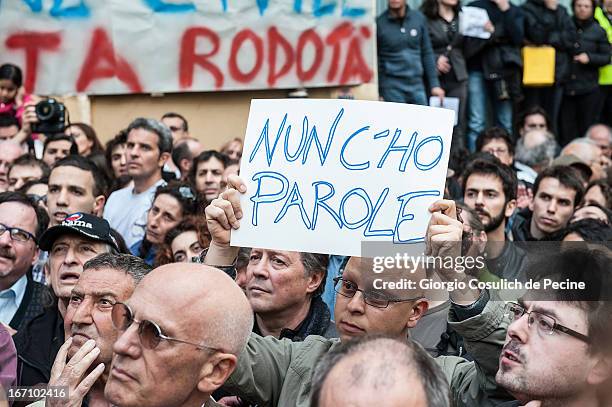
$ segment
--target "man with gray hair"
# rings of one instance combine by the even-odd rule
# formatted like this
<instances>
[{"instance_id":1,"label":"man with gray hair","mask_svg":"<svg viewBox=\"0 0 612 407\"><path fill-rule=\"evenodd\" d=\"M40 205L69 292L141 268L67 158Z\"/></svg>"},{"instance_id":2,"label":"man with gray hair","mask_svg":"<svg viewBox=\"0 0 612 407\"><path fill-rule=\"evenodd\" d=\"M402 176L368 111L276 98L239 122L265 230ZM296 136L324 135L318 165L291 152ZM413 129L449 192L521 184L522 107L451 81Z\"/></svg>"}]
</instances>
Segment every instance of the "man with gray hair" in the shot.
<instances>
[{"instance_id":1,"label":"man with gray hair","mask_svg":"<svg viewBox=\"0 0 612 407\"><path fill-rule=\"evenodd\" d=\"M450 407L449 386L441 369L421 346L412 340L402 341L378 335L357 338L333 348L320 359L313 375L311 395L311 407L323 407L344 406L363 407L375 405L394 406ZM352 380L346 380L348 375Z\"/></svg>"},{"instance_id":2,"label":"man with gray hair","mask_svg":"<svg viewBox=\"0 0 612 407\"><path fill-rule=\"evenodd\" d=\"M531 168L538 174L551 164L559 148L554 136L549 132L545 130L531 130L518 139L515 150L515 162L519 162Z\"/></svg>"},{"instance_id":3,"label":"man with gray hair","mask_svg":"<svg viewBox=\"0 0 612 407\"><path fill-rule=\"evenodd\" d=\"M108 199L104 212L104 217L123 237L128 247L144 238L146 223L146 215L152 203L155 192L158 186L165 185L162 175L162 170L172 151L172 136L170 130L163 124L153 119L137 118L127 128L127 138L126 147L128 174L133 179L133 184L112 193Z\"/></svg>"},{"instance_id":4,"label":"man with gray hair","mask_svg":"<svg viewBox=\"0 0 612 407\"><path fill-rule=\"evenodd\" d=\"M90 406L105 402L104 389L110 370L112 355L112 347L118 336L117 330L112 326L111 309L115 303L127 301L131 296L136 286L152 268L141 259L132 255L104 253L86 262L83 267L83 272L72 292L65 316L64 329L66 340L55 359L51 372L50 386L67 386L69 401L56 399L47 399L46 406L81 405L83 399L87 396Z\"/></svg>"},{"instance_id":5,"label":"man with gray hair","mask_svg":"<svg viewBox=\"0 0 612 407\"><path fill-rule=\"evenodd\" d=\"M605 178L605 169L609 164L609 159L605 157L596 142L588 138L584 137L575 139L565 146L562 150L560 156L572 155L576 157L591 169L591 180L595 180ZM589 179L586 180L588 183Z\"/></svg>"},{"instance_id":6,"label":"man with gray hair","mask_svg":"<svg viewBox=\"0 0 612 407\"><path fill-rule=\"evenodd\" d=\"M585 135L585 137L593 141L598 145L601 150L602 154L608 158L612 158L612 128L604 124L599 123L594 125L590 126Z\"/></svg>"}]
</instances>

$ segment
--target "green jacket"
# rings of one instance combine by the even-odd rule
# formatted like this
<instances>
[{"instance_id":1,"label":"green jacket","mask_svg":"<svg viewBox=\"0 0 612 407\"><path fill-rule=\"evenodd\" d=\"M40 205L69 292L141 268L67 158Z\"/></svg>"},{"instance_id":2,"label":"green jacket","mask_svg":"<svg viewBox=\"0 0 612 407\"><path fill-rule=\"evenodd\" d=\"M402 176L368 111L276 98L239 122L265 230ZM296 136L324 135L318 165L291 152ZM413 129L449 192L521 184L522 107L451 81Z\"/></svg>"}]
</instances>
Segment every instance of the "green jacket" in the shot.
<instances>
[{"instance_id":1,"label":"green jacket","mask_svg":"<svg viewBox=\"0 0 612 407\"><path fill-rule=\"evenodd\" d=\"M339 344L339 339L328 339L318 336L309 336L302 343L251 334L245 351L239 356L237 368L222 388L230 394L237 395L250 402L259 406L300 407L308 407L312 376L316 365L321 356ZM497 405L513 399L505 391L497 387L494 378L498 368L499 355L505 340L507 321L504 317L504 303L500 301L489 301L481 314L461 322L453 321L449 316L449 322L458 333L464 337L466 348L475 359L473 363L459 357L443 356L436 358L450 384L452 398L456 401L456 406L483 407Z\"/></svg>"},{"instance_id":2,"label":"green jacket","mask_svg":"<svg viewBox=\"0 0 612 407\"><path fill-rule=\"evenodd\" d=\"M612 44L612 24L603 11L601 7L597 7L594 14L595 19L596 19L601 27L606 31L609 42ZM599 85L612 85L612 62L607 65L600 68L599 73Z\"/></svg>"}]
</instances>

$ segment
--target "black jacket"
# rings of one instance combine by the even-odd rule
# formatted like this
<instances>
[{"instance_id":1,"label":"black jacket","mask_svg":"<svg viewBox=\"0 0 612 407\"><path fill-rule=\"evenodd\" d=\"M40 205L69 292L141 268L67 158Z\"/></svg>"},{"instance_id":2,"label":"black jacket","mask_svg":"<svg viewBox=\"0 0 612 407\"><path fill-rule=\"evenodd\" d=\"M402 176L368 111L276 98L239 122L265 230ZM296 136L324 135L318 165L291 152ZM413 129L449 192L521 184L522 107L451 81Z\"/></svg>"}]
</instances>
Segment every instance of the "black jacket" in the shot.
<instances>
[{"instance_id":1,"label":"black jacket","mask_svg":"<svg viewBox=\"0 0 612 407\"><path fill-rule=\"evenodd\" d=\"M26 326L28 322L38 315L44 310L41 301L42 293L45 289L44 285L34 281L30 270L27 274L27 283L25 293L20 305L9 324L9 326L19 332Z\"/></svg>"},{"instance_id":2,"label":"black jacket","mask_svg":"<svg viewBox=\"0 0 612 407\"><path fill-rule=\"evenodd\" d=\"M565 7L559 4L556 10L552 10L546 7L543 0L529 0L521 6L525 15L525 43L532 45L548 45L555 48L555 83L560 84L565 82L569 77L569 71L576 39L576 29Z\"/></svg>"},{"instance_id":3,"label":"black jacket","mask_svg":"<svg viewBox=\"0 0 612 407\"><path fill-rule=\"evenodd\" d=\"M48 383L52 366L59 349L64 342L64 334L63 319L60 314L56 303L54 306L45 309L43 313L30 321L28 325L14 336L15 345L17 349L18 357L17 378L19 386L32 386L41 383Z\"/></svg>"},{"instance_id":4,"label":"black jacket","mask_svg":"<svg viewBox=\"0 0 612 407\"><path fill-rule=\"evenodd\" d=\"M444 55L449 59L452 70L446 74L441 74L442 77L449 76L453 76L455 81L460 82L466 80L468 76L465 59L463 53L463 37L459 31L459 20L457 16L451 23L438 16L436 19L427 19L429 33L436 60L440 55Z\"/></svg>"},{"instance_id":5,"label":"black jacket","mask_svg":"<svg viewBox=\"0 0 612 407\"><path fill-rule=\"evenodd\" d=\"M571 61L570 70L570 79L565 89L565 94L572 96L586 94L596 90L598 86L599 68L610 63L610 44L608 41L606 33L594 18L584 21L580 21L574 18L573 19L577 36L574 46L573 56L580 54L584 52L588 55L590 61L586 64Z\"/></svg>"},{"instance_id":6,"label":"black jacket","mask_svg":"<svg viewBox=\"0 0 612 407\"><path fill-rule=\"evenodd\" d=\"M522 61L519 48L523 45L524 37L524 14L521 8L511 4L507 11L502 12L495 3L490 0L476 0L468 5L481 8L486 10L492 23L496 29L488 40L469 37L465 37L465 55L469 70L483 71L486 79L492 80L506 76L510 73L519 73L522 66Z\"/></svg>"},{"instance_id":7,"label":"black jacket","mask_svg":"<svg viewBox=\"0 0 612 407\"><path fill-rule=\"evenodd\" d=\"M513 215L511 230L512 240L516 242L534 241L538 240L532 236L530 231L530 227L532 216L532 212L528 208L524 208L526 209L521 210Z\"/></svg>"},{"instance_id":8,"label":"black jacket","mask_svg":"<svg viewBox=\"0 0 612 407\"><path fill-rule=\"evenodd\" d=\"M331 319L331 314L329 308L326 303L322 300L320 296L316 296L312 300L309 312L304 320L295 330L285 328L281 330L280 339L288 338L295 342L303 341L308 335L317 335L329 338L333 338L338 337L335 327L335 323ZM262 335L255 319L253 332Z\"/></svg>"}]
</instances>

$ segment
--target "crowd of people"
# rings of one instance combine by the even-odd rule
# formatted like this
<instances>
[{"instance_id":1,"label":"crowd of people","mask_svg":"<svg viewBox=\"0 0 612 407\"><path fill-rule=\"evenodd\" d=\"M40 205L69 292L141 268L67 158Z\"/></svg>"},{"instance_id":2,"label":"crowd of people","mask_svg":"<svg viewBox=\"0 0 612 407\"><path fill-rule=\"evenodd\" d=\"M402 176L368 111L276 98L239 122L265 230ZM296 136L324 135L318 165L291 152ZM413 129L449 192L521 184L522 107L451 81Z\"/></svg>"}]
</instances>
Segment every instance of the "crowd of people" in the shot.
<instances>
[{"instance_id":1,"label":"crowd of people","mask_svg":"<svg viewBox=\"0 0 612 407\"><path fill-rule=\"evenodd\" d=\"M458 120L453 140L453 147L475 151L477 138L490 122L512 134L518 131L517 120L518 114L541 106L548 122L548 130L562 146L586 132L591 125L600 122L612 127L612 65L611 58L612 28L612 0L571 0L571 13L557 0L527 0L520 7L507 0L476 0L462 5L484 9L490 19L479 29L490 38L463 35L460 23L461 3L457 0L424 0L419 10L410 9L404 0L389 0L388 9L377 18L378 87L381 99L385 101L429 105L428 96L459 98ZM535 61L545 73L551 67L549 76L533 83L523 71L531 67L523 65L522 50L535 47L551 49L550 59L543 58Z\"/></svg>"},{"instance_id":2,"label":"crowd of people","mask_svg":"<svg viewBox=\"0 0 612 407\"><path fill-rule=\"evenodd\" d=\"M463 114L455 133L444 198L433 204L424 245L431 256L484 256L485 262L460 275L444 266L421 269L388 268L386 278L448 282L475 277L482 281L521 279L585 282L590 289L585 292L551 289L544 293L529 291L509 300L496 290L475 288L446 291L444 298L422 289L374 289L373 259L322 254L229 246L231 230L241 227L240 196L248 191L239 174L243 143L238 137L213 150L180 113L170 112L158 118L136 118L103 145L91 125L70 122L62 134L36 134L35 97L23 94L21 69L9 64L0 66L0 389L41 385L49 391L45 400L10 399L13 406L372 406L612 406L612 265L609 243L612 238L612 138L609 87L597 85L596 68L610 62L609 42L593 20L594 2L575 0L573 18L553 0L529 0L520 9L504 0L478 0L472 5L487 9L492 40L476 44L458 34L456 0L425 0L422 14L408 9L403 1L389 0L389 10L378 19L381 98L385 100L426 104L426 95L460 97ZM520 78L505 65L524 43L551 44L557 51L558 82L548 88L525 89L525 99L519 102ZM606 0L598 15L609 19L612 3ZM486 127L488 102L497 125ZM55 389L68 389L62 397L52 393ZM525 106L515 123L512 113Z\"/></svg>"}]
</instances>

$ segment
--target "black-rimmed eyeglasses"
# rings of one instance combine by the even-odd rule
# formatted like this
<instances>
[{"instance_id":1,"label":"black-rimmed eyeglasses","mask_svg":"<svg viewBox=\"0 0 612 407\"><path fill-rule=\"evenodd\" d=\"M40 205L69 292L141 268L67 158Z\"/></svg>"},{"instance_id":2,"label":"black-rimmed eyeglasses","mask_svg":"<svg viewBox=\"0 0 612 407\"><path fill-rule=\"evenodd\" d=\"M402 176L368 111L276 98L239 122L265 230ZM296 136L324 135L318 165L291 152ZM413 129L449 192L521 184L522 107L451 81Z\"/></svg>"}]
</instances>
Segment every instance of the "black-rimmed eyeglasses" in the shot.
<instances>
[{"instance_id":1,"label":"black-rimmed eyeglasses","mask_svg":"<svg viewBox=\"0 0 612 407\"><path fill-rule=\"evenodd\" d=\"M138 320L134 318L131 308L126 304L118 302L113 305L111 315L113 326L120 331L125 331L134 323L138 324L138 330L140 341L145 348L151 349L155 349L162 340L177 342L192 345L202 350L217 351L220 349L205 345L170 337L164 334L159 326L155 322L148 320Z\"/></svg>"},{"instance_id":2,"label":"black-rimmed eyeglasses","mask_svg":"<svg viewBox=\"0 0 612 407\"><path fill-rule=\"evenodd\" d=\"M0 237L7 231L9 232L10 238L14 241L20 242L24 243L31 239L36 242L35 236L29 232L17 227L11 227L7 225L0 223Z\"/></svg>"},{"instance_id":3,"label":"black-rimmed eyeglasses","mask_svg":"<svg viewBox=\"0 0 612 407\"><path fill-rule=\"evenodd\" d=\"M527 311L526 308L516 303L510 302L506 304L506 313L509 317L511 321L519 320L523 315L527 315L527 322L530 329L534 323L539 333L545 335L552 335L556 331L562 332L587 343L591 343L589 337L576 331L557 323L555 318L537 311Z\"/></svg>"},{"instance_id":4,"label":"black-rimmed eyeglasses","mask_svg":"<svg viewBox=\"0 0 612 407\"><path fill-rule=\"evenodd\" d=\"M334 284L334 291L343 296L351 299L357 292L361 292L365 303L373 307L380 308L387 308L390 303L396 303L414 301L423 297L419 297L407 299L391 299L373 292L369 292L359 288L357 284L349 280L339 277L333 278Z\"/></svg>"}]
</instances>

